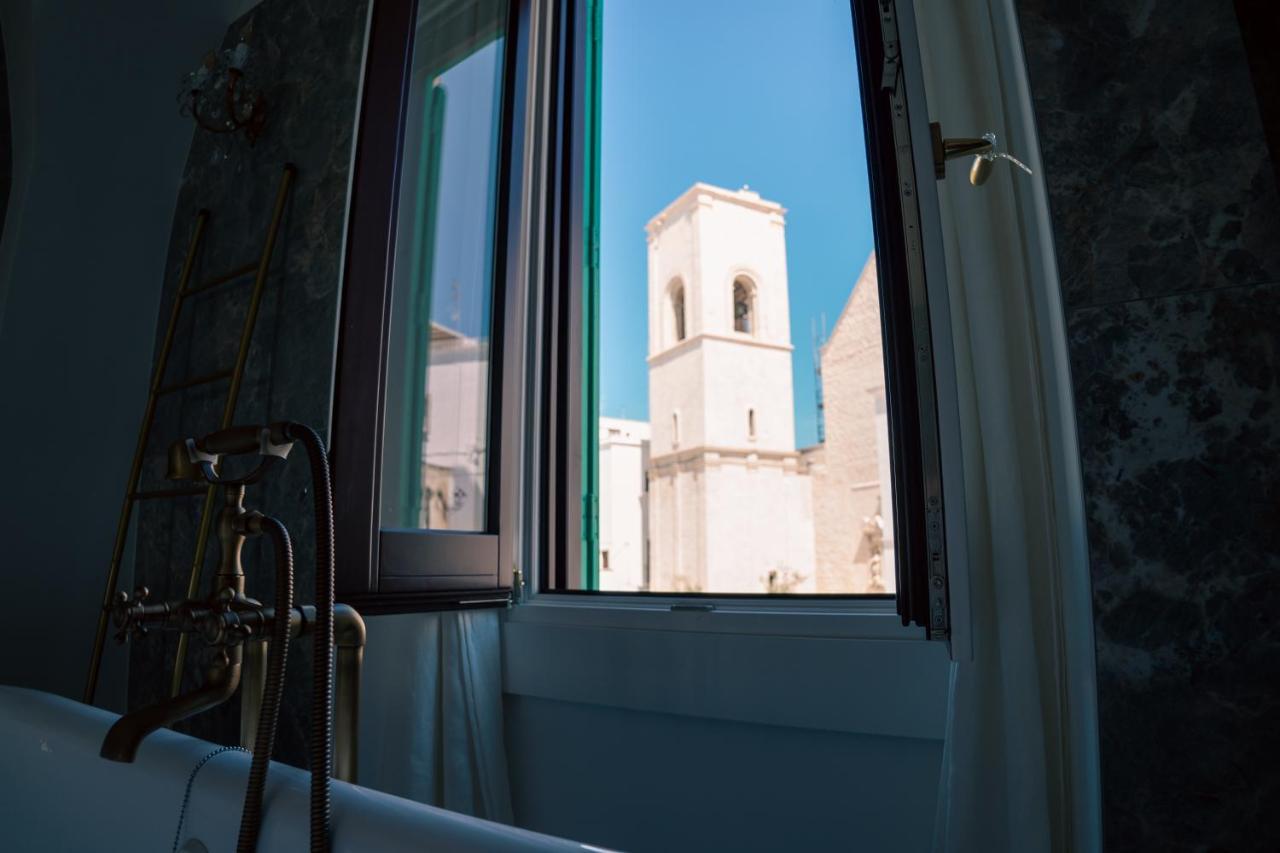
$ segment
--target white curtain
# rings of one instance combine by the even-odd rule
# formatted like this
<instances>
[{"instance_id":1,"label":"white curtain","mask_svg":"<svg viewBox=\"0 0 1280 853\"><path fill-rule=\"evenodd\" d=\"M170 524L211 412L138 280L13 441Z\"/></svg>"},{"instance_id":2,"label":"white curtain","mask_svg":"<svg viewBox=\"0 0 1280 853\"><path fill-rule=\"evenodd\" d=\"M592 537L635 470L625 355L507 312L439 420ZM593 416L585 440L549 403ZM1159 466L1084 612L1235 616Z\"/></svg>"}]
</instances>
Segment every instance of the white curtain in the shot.
<instances>
[{"instance_id":1,"label":"white curtain","mask_svg":"<svg viewBox=\"0 0 1280 853\"><path fill-rule=\"evenodd\" d=\"M1038 148L1012 0L916 1L930 119L941 123L945 136L975 136L994 130L1001 146L1036 169L1032 178L1000 161L985 187L968 185L968 161L953 161L940 190L960 401L965 478L972 657L953 664L934 846L939 853L1084 851L1101 850L1092 620L1079 467L1063 317Z\"/></svg>"},{"instance_id":2,"label":"white curtain","mask_svg":"<svg viewBox=\"0 0 1280 853\"><path fill-rule=\"evenodd\" d=\"M465 814L506 823L513 821L503 727L500 611L493 609L369 617L361 702L359 784Z\"/></svg>"}]
</instances>

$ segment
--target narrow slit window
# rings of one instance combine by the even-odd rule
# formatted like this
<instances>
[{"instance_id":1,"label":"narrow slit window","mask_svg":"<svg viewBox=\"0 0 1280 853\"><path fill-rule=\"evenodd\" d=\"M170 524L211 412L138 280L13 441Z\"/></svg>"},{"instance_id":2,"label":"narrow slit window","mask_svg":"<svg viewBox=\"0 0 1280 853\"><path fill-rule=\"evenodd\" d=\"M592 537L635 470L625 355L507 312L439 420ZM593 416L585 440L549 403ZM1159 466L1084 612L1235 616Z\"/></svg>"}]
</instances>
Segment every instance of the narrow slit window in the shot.
<instances>
[{"instance_id":1,"label":"narrow slit window","mask_svg":"<svg viewBox=\"0 0 1280 853\"><path fill-rule=\"evenodd\" d=\"M675 342L683 341L686 336L686 319L684 286L677 286L672 290L671 302Z\"/></svg>"}]
</instances>

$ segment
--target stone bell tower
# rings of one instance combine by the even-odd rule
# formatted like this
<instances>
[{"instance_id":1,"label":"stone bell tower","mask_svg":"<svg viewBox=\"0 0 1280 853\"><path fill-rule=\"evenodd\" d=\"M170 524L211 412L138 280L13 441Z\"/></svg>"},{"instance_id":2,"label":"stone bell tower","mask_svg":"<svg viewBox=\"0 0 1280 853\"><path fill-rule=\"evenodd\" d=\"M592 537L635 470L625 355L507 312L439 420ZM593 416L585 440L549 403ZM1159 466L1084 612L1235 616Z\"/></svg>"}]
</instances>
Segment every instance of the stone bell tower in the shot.
<instances>
[{"instance_id":1,"label":"stone bell tower","mask_svg":"<svg viewBox=\"0 0 1280 853\"><path fill-rule=\"evenodd\" d=\"M651 434L649 480L651 589L721 592L766 592L769 576L804 575L809 581L789 591L800 591L812 585L814 544L810 484L796 452L784 209L747 188L732 191L697 182L648 223L649 383Z\"/></svg>"}]
</instances>

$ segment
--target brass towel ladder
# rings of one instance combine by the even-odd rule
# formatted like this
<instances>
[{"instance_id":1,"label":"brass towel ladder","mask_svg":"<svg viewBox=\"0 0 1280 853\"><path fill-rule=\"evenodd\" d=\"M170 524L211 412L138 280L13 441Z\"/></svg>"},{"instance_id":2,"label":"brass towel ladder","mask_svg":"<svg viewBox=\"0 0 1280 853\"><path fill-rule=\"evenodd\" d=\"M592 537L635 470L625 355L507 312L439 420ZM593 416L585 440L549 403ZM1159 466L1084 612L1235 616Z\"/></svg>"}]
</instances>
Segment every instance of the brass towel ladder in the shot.
<instances>
[{"instance_id":1,"label":"brass towel ladder","mask_svg":"<svg viewBox=\"0 0 1280 853\"><path fill-rule=\"evenodd\" d=\"M115 596L134 503L140 500L205 495L186 595L192 599L196 595L212 524L216 487L139 491L142 463L154 420L157 402L161 396L226 379L231 380L219 428L231 427L249 353L249 348L286 202L297 170L292 164L285 164L263 248L257 260L189 288L190 277L209 217L208 210L200 210L196 217L192 237L180 272L179 283L153 373L119 519L83 697L84 703L93 704L113 601ZM242 327L236 360L234 367L162 385L182 308L187 298L239 279L256 270L248 309ZM187 643L187 633L180 634L170 690L172 696L180 689Z\"/></svg>"}]
</instances>

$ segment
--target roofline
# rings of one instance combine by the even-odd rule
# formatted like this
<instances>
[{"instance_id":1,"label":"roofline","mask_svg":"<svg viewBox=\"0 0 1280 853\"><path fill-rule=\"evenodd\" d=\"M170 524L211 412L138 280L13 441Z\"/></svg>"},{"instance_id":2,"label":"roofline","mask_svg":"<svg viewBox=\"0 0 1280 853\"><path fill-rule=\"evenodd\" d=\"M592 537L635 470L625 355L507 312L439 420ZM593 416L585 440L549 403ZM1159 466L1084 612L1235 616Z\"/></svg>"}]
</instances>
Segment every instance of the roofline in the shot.
<instances>
[{"instance_id":1,"label":"roofline","mask_svg":"<svg viewBox=\"0 0 1280 853\"><path fill-rule=\"evenodd\" d=\"M785 217L787 210L778 203L761 198L758 194L750 190L730 190L700 181L689 187L646 223L645 230L651 235L661 228L667 219L680 209L689 205L702 195L709 195L721 200L766 213L775 213L780 217Z\"/></svg>"},{"instance_id":2,"label":"roofline","mask_svg":"<svg viewBox=\"0 0 1280 853\"><path fill-rule=\"evenodd\" d=\"M878 287L878 264L875 249L873 248L859 273L857 278L847 297L840 313L833 324L831 330L826 339L818 348L819 358L824 353L844 318L847 314L856 296L859 292L859 286L865 280L875 281Z\"/></svg>"}]
</instances>

